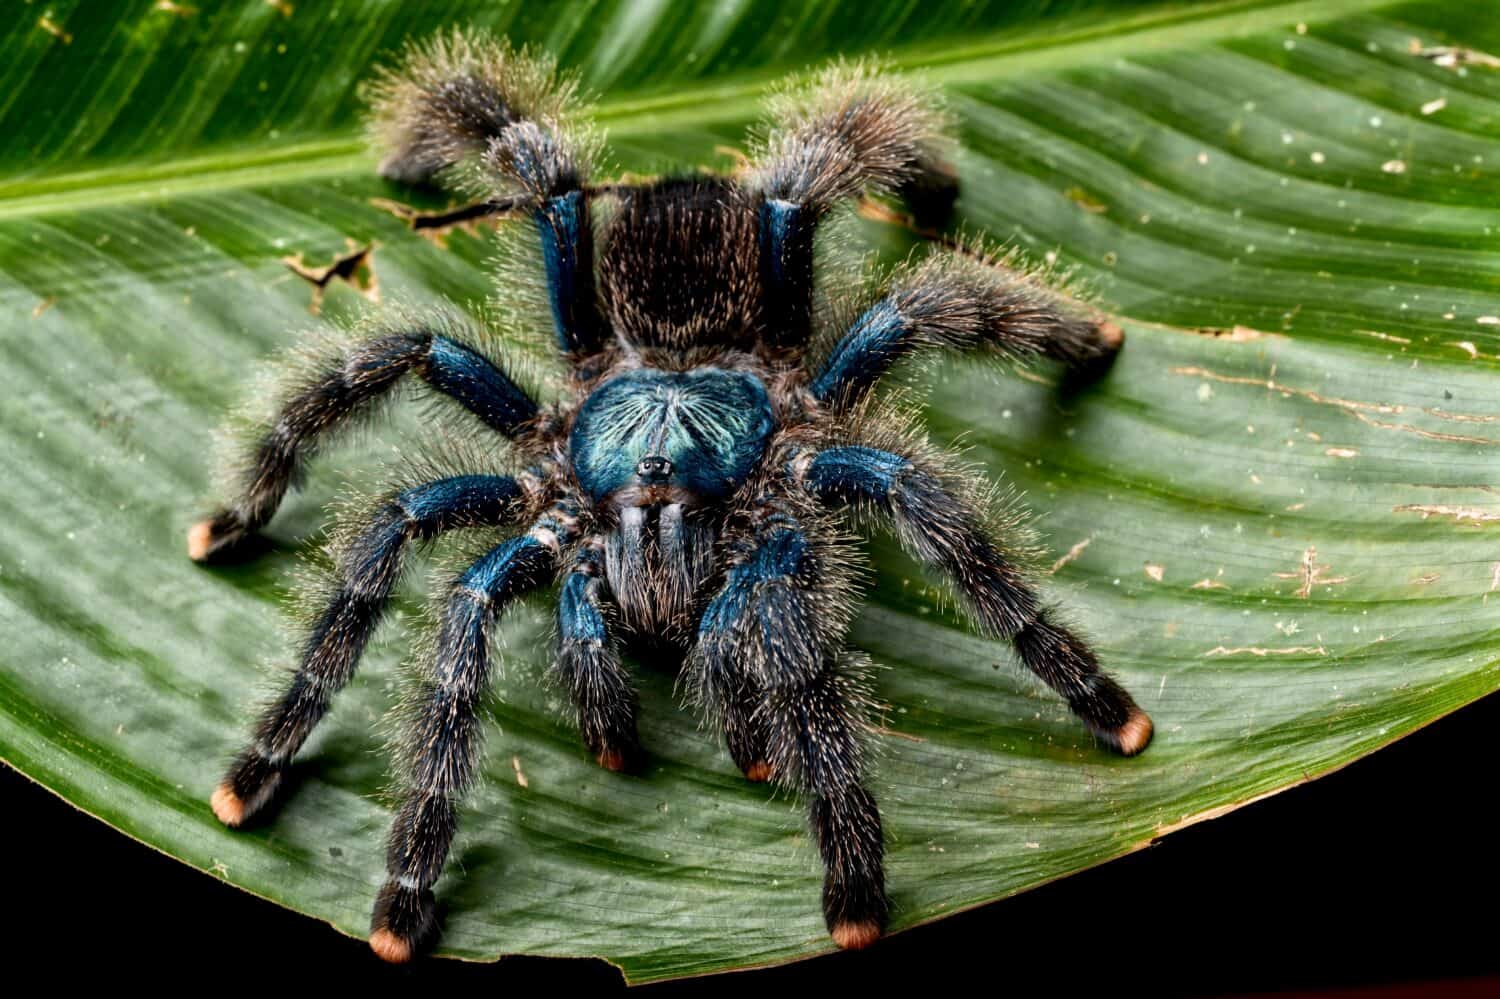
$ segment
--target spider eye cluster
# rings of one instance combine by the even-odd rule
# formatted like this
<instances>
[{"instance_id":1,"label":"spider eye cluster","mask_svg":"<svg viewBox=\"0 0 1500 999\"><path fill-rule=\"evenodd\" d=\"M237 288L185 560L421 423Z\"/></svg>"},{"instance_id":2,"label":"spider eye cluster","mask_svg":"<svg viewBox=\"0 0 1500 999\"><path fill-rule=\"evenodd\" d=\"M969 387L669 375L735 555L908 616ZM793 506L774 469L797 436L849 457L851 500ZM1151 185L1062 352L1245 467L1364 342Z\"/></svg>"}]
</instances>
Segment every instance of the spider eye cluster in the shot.
<instances>
[{"instance_id":1,"label":"spider eye cluster","mask_svg":"<svg viewBox=\"0 0 1500 999\"><path fill-rule=\"evenodd\" d=\"M602 384L582 405L570 436L570 450L580 484L597 503L623 490L651 486L678 487L702 502L724 499L746 480L762 455L775 424L766 387L752 373L705 368L683 372L643 369L627 372Z\"/></svg>"}]
</instances>

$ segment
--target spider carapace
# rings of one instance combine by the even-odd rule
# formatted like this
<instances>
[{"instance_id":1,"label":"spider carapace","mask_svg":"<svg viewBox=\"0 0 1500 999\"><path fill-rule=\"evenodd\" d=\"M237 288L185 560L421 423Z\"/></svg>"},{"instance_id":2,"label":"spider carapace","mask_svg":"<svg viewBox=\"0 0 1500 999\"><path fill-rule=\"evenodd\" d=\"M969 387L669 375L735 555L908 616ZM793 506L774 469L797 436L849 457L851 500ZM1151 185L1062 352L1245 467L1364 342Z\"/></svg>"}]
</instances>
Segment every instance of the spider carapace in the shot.
<instances>
[{"instance_id":1,"label":"spider carapace","mask_svg":"<svg viewBox=\"0 0 1500 999\"><path fill-rule=\"evenodd\" d=\"M1005 262L949 247L898 269L839 323L814 237L829 215L865 194L902 198L920 219L941 220L958 193L936 98L867 64L839 64L780 94L743 170L733 175L593 185L588 175L599 150L570 80L548 60L460 31L414 46L369 87L384 176L400 182L478 178L493 208L532 226L562 375L557 401L541 405L511 377L483 334L450 315L390 314L290 368L270 396L269 418L245 434L229 502L188 532L191 557L209 561L238 548L268 522L320 440L369 411L409 374L469 412L467 435L491 433L509 440L507 468L456 468L393 488L334 536L327 603L302 640L300 663L211 797L216 815L236 827L271 803L297 752L353 672L386 607L408 547L459 527L509 530L449 586L397 762L403 795L388 842L387 877L375 901L370 944L386 960L406 960L437 936L435 885L451 848L459 800L479 765L480 703L491 673L490 630L509 603L538 586L559 585L556 677L571 697L585 746L605 768L630 771L640 757L634 689L621 646L677 649L689 700L725 733L731 757L751 781L775 780L805 796L825 872L822 906L833 941L848 949L874 942L888 922L881 821L862 771L868 689L861 657L845 647L845 630L857 607L858 565L843 525L852 511L890 527L912 555L947 575L980 632L1010 641L1026 666L1059 693L1105 746L1128 756L1146 747L1152 722L1038 598L1013 538L1016 527L981 480L923 437L877 382L903 357L941 347L1052 359L1078 371L1106 367L1122 334Z\"/></svg>"}]
</instances>

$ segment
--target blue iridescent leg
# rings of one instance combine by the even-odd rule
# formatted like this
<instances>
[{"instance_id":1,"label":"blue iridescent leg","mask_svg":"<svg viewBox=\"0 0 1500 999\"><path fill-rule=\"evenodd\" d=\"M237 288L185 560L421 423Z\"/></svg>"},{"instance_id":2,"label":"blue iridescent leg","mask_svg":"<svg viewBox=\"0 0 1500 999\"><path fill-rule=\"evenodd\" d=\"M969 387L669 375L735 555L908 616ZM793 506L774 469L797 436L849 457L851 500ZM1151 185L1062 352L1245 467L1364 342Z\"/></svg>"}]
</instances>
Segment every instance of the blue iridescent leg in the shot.
<instances>
[{"instance_id":1,"label":"blue iridescent leg","mask_svg":"<svg viewBox=\"0 0 1500 999\"><path fill-rule=\"evenodd\" d=\"M860 736L866 694L858 671L849 669L842 656L842 639L847 620L843 582L795 520L784 514L771 514L732 551L733 564L723 585L702 616L696 645L689 660L689 680L699 701L721 720L737 763L752 780L770 776L808 796L810 819L825 866L823 905L828 928L841 947L864 947L883 932L889 908L884 889L882 832L877 804L861 782L864 761Z\"/></svg>"},{"instance_id":2,"label":"blue iridescent leg","mask_svg":"<svg viewBox=\"0 0 1500 999\"><path fill-rule=\"evenodd\" d=\"M453 583L440 626L434 656L406 736L403 774L405 790L387 842L387 879L378 894L372 917L370 945L383 959L405 961L436 935L436 902L431 888L439 876L456 832L456 802L470 786L480 759L481 719L477 709L490 681L489 630L508 604L554 577L560 546L572 540L571 518L554 513L540 519L527 534L505 541L480 558Z\"/></svg>"},{"instance_id":3,"label":"blue iridescent leg","mask_svg":"<svg viewBox=\"0 0 1500 999\"><path fill-rule=\"evenodd\" d=\"M943 570L956 583L974 619L986 633L1010 640L1026 667L1061 695L1101 742L1120 753L1131 756L1145 748L1152 734L1151 721L1123 688L1101 671L1093 653L1085 643L1053 620L1041 605L1020 564L993 539L982 512L963 497L963 491L944 481L945 476L903 455L871 447L846 445L797 456L790 470L793 477L826 504L858 504L887 516L904 546L916 557Z\"/></svg>"},{"instance_id":4,"label":"blue iridescent leg","mask_svg":"<svg viewBox=\"0 0 1500 999\"><path fill-rule=\"evenodd\" d=\"M374 515L368 527L336 554L336 588L332 599L303 642L300 662L287 689L260 716L252 743L238 756L212 797L215 814L230 827L242 824L267 805L274 796L295 755L327 711L333 698L353 677L366 644L383 617L392 590L399 577L408 541L425 541L452 529L503 524L512 521L526 503L519 482L508 476L472 475L439 480L399 492Z\"/></svg>"},{"instance_id":5,"label":"blue iridescent leg","mask_svg":"<svg viewBox=\"0 0 1500 999\"><path fill-rule=\"evenodd\" d=\"M422 329L382 333L365 339L352 348L324 359L310 376L289 388L288 398L246 456L237 495L228 506L192 528L188 536L189 555L201 562L222 554L267 523L298 478L306 460L329 435L365 415L410 372L441 394L456 401L494 430L508 437L519 436L539 411L536 403L492 362L452 333Z\"/></svg>"},{"instance_id":6,"label":"blue iridescent leg","mask_svg":"<svg viewBox=\"0 0 1500 999\"><path fill-rule=\"evenodd\" d=\"M899 195L923 226L940 225L950 213L958 190L956 175L944 158L946 122L933 95L895 77L883 76L867 65L847 64L825 70L794 100L783 100L756 157L748 185L761 194L760 247L762 283L765 290L765 341L779 347L802 348L808 340L812 307L813 246L817 225L837 203L869 193Z\"/></svg>"},{"instance_id":7,"label":"blue iridescent leg","mask_svg":"<svg viewBox=\"0 0 1500 999\"><path fill-rule=\"evenodd\" d=\"M1029 278L1006 269L1001 263L981 261L951 253L940 253L897 278L884 297L864 312L837 343L810 382L813 395L826 405L847 406L859 401L894 364L918 350L941 347L959 350L989 349L1017 360L1041 355L1063 362L1076 370L1094 370L1110 362L1124 340L1119 327L1091 319Z\"/></svg>"},{"instance_id":8,"label":"blue iridescent leg","mask_svg":"<svg viewBox=\"0 0 1500 999\"><path fill-rule=\"evenodd\" d=\"M617 771L629 769L638 757L639 747L636 720L636 692L620 657L618 645L609 632L612 601L605 576L603 539L593 538L583 546L572 570L563 581L559 605L559 644L555 671L575 706L579 728L585 745L603 767Z\"/></svg>"}]
</instances>

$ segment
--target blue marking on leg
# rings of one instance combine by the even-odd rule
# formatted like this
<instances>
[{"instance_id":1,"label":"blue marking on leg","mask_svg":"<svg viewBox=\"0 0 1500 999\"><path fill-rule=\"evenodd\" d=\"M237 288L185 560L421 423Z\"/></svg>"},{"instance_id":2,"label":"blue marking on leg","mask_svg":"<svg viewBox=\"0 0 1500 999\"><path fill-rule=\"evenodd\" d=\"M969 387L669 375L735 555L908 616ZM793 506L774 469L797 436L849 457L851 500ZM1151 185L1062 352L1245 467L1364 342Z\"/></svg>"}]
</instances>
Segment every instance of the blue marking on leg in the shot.
<instances>
[{"instance_id":1,"label":"blue marking on leg","mask_svg":"<svg viewBox=\"0 0 1500 999\"><path fill-rule=\"evenodd\" d=\"M553 555L550 548L529 535L523 535L500 543L465 571L458 581L461 589L485 595L492 605L502 604L539 582L539 575L550 567Z\"/></svg>"},{"instance_id":2,"label":"blue marking on leg","mask_svg":"<svg viewBox=\"0 0 1500 999\"><path fill-rule=\"evenodd\" d=\"M396 498L396 502L423 535L445 529L448 524L465 522L496 523L503 521L510 507L524 493L520 485L512 476L468 475L441 479L404 490Z\"/></svg>"},{"instance_id":3,"label":"blue marking on leg","mask_svg":"<svg viewBox=\"0 0 1500 999\"><path fill-rule=\"evenodd\" d=\"M761 204L759 215L759 245L762 279L765 286L765 340L776 345L798 345L806 342L810 332L811 297L813 284L813 240L817 217L801 205L784 200L768 199Z\"/></svg>"},{"instance_id":4,"label":"blue marking on leg","mask_svg":"<svg viewBox=\"0 0 1500 999\"><path fill-rule=\"evenodd\" d=\"M800 205L790 202L772 199L762 203L760 218L760 232L761 250L767 265L767 275L778 288L787 282L789 276L786 269L788 254L801 248L801 223L804 212Z\"/></svg>"},{"instance_id":5,"label":"blue marking on leg","mask_svg":"<svg viewBox=\"0 0 1500 999\"><path fill-rule=\"evenodd\" d=\"M589 353L598 349L601 336L593 305L592 243L583 191L572 191L545 201L534 213L548 282L551 309L558 348L568 353Z\"/></svg>"},{"instance_id":6,"label":"blue marking on leg","mask_svg":"<svg viewBox=\"0 0 1500 999\"><path fill-rule=\"evenodd\" d=\"M812 392L821 401L827 401L852 389L862 389L876 381L900 355L910 348L908 337L909 331L902 316L889 302L881 301L869 308L839 341L812 385Z\"/></svg>"},{"instance_id":7,"label":"blue marking on leg","mask_svg":"<svg viewBox=\"0 0 1500 999\"><path fill-rule=\"evenodd\" d=\"M537 415L537 405L515 383L493 364L473 349L442 336L433 336L423 377L435 388L459 401L491 426L510 437L522 425Z\"/></svg>"},{"instance_id":8,"label":"blue marking on leg","mask_svg":"<svg viewBox=\"0 0 1500 999\"><path fill-rule=\"evenodd\" d=\"M900 475L913 466L904 457L890 452L865 446L851 445L830 448L817 454L808 467L804 480L807 487L821 498L847 502L860 499L884 503Z\"/></svg>"},{"instance_id":9,"label":"blue marking on leg","mask_svg":"<svg viewBox=\"0 0 1500 999\"><path fill-rule=\"evenodd\" d=\"M575 572L569 575L562 589L559 604L559 629L563 641L604 642L606 638L606 625L597 603L589 590L597 578L585 572Z\"/></svg>"},{"instance_id":10,"label":"blue marking on leg","mask_svg":"<svg viewBox=\"0 0 1500 999\"><path fill-rule=\"evenodd\" d=\"M749 560L734 567L729 573L724 585L705 611L700 621L699 632L700 639L707 635L731 631L744 616L758 586L771 581L796 576L801 570L810 548L807 538L797 529L786 527L763 539Z\"/></svg>"}]
</instances>

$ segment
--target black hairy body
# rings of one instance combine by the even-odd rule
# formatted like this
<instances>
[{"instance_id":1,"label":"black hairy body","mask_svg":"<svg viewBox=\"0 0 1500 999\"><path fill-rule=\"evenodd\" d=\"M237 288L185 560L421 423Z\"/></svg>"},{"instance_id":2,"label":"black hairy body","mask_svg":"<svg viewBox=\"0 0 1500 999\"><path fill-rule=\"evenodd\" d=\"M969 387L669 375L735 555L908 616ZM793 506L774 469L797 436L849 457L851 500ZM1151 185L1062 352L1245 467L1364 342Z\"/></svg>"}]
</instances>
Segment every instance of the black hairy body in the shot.
<instances>
[{"instance_id":1,"label":"black hairy body","mask_svg":"<svg viewBox=\"0 0 1500 999\"><path fill-rule=\"evenodd\" d=\"M932 98L861 65L838 65L781 98L744 174L590 186L596 150L569 82L550 63L461 32L414 48L370 88L384 175L401 182L466 181L533 238L552 335L566 371L554 400L539 403L487 348L486 332L446 315L386 315L288 369L268 391L272 415L246 430L225 506L189 531L189 554L206 562L238 550L267 523L321 441L369 412L409 375L468 411L469 431L507 441L505 467L438 467L387 494L336 533L326 603L304 636L299 665L212 796L215 814L234 827L273 801L296 754L349 678L385 610L409 546L461 528L506 532L447 588L397 757L403 795L388 842L387 879L376 900L370 944L386 960L406 960L437 935L435 886L454 838L459 801L480 762L479 702L491 677L490 631L508 603L539 586L559 585L556 679L570 697L585 746L605 768L628 772L640 758L634 686L621 649L671 653L694 704L723 731L733 759L751 781L774 780L803 795L825 868L823 913L838 945L861 948L878 938L888 921L880 814L863 777L869 691L863 659L844 645L857 602L856 562L842 522L851 514L890 526L911 554L948 576L981 632L1011 641L1024 664L1062 696L1105 746L1128 755L1146 748L1152 723L1038 598L1013 538L1019 524L992 505L985 485L928 442L874 388L898 360L928 349L986 350L1019 360L1043 356L1085 372L1108 365L1122 337L1024 274L976 253L937 252L900 270L840 321L826 302L815 235L838 206L870 193L901 197L927 222L944 216L958 190L945 156L944 119Z\"/></svg>"}]
</instances>

